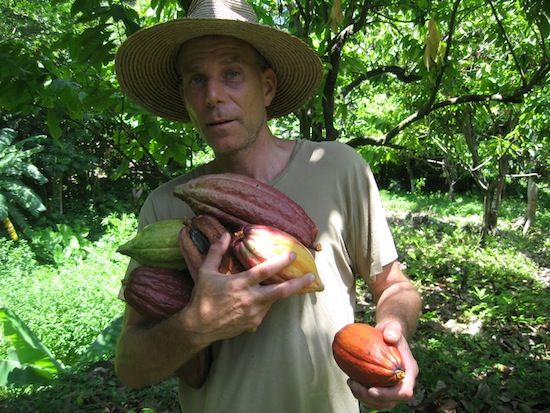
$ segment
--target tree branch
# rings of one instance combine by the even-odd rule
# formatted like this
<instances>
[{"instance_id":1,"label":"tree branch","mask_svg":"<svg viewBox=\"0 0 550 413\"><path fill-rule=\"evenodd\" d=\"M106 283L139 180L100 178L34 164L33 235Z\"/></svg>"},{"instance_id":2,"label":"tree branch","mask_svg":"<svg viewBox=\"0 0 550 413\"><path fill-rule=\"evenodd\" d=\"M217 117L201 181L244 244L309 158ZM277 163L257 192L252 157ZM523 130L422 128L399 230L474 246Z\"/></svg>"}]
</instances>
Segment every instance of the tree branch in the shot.
<instances>
[{"instance_id":1,"label":"tree branch","mask_svg":"<svg viewBox=\"0 0 550 413\"><path fill-rule=\"evenodd\" d=\"M361 74L348 85L341 90L340 97L341 99L345 98L353 89L359 85L364 81L377 76L387 73L395 75L396 77L404 83L411 83L416 81L420 81L422 78L421 76L414 74L407 74L404 68L393 65L388 66L382 66L372 70L368 71L365 73Z\"/></svg>"},{"instance_id":2,"label":"tree branch","mask_svg":"<svg viewBox=\"0 0 550 413\"><path fill-rule=\"evenodd\" d=\"M358 137L351 140L348 144L353 147L358 147L364 145L388 145L391 140L402 131L414 123L424 118L432 112L447 107L467 103L486 102L491 101L503 103L517 104L523 102L524 95L528 93L538 85L542 84L550 71L550 59L546 58L541 61L539 67L529 81L524 81L521 86L511 93L507 94L494 93L492 94L472 94L446 99L434 104L432 101L433 93L437 88L432 91L432 96L420 110L406 118L385 134L380 136L372 136ZM460 0L456 0L450 27L454 25L455 12ZM448 56L449 48L447 48L445 62Z\"/></svg>"},{"instance_id":3,"label":"tree branch","mask_svg":"<svg viewBox=\"0 0 550 413\"><path fill-rule=\"evenodd\" d=\"M524 85L526 82L525 78L525 74L523 71L515 54L512 46L508 36L504 27L499 17L496 9L492 1L493 0L487 0L490 6L493 14L496 20L501 33L508 47L509 51L513 58L516 67Z\"/></svg>"}]
</instances>

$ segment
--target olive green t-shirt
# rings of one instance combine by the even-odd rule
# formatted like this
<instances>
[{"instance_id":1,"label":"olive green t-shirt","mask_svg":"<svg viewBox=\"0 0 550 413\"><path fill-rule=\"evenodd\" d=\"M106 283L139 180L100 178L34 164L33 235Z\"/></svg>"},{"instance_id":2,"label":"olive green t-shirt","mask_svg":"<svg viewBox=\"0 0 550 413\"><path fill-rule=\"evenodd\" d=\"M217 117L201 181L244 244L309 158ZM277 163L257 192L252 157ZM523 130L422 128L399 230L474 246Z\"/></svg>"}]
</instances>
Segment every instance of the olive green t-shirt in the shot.
<instances>
[{"instance_id":1,"label":"olive green t-shirt","mask_svg":"<svg viewBox=\"0 0 550 413\"><path fill-rule=\"evenodd\" d=\"M354 149L341 143L298 140L290 162L270 184L301 205L318 226L319 232L317 240L322 246L322 251L313 253L325 290L321 292L293 296L275 303L255 333L248 333L213 344L213 362L208 378L198 391L180 382L179 389L182 413L359 413L359 405L346 384L347 377L334 362L331 347L333 336L343 325L354 322L355 290L355 277L359 276L372 283L383 266L397 259L396 249L382 209L377 187L369 166ZM172 195L174 187L204 172L201 167L159 187L147 198L141 211L139 227L158 220L194 215L185 203ZM137 263L131 262L129 270Z\"/></svg>"}]
</instances>

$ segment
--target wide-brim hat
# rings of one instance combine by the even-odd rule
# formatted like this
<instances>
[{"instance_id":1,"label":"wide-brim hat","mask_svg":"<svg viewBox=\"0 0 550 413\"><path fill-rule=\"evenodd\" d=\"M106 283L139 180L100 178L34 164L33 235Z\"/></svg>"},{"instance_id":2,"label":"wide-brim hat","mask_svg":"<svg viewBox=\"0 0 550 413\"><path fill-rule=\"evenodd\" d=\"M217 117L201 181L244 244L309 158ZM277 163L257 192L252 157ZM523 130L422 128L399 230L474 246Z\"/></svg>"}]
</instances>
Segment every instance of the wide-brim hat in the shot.
<instances>
[{"instance_id":1,"label":"wide-brim hat","mask_svg":"<svg viewBox=\"0 0 550 413\"><path fill-rule=\"evenodd\" d=\"M124 93L133 101L152 113L170 120L189 122L190 118L182 100L179 88L181 80L176 67L177 54L182 44L194 38L210 35L230 36L247 42L268 60L277 75L277 86L276 93L271 103L266 109L268 118L277 118L297 110L314 95L322 77L322 65L318 56L307 44L296 37L277 29L264 25L258 24L256 15L250 5L244 0L196 0L190 6L187 17L168 21L140 30L125 40L117 52L115 64L118 81Z\"/></svg>"}]
</instances>

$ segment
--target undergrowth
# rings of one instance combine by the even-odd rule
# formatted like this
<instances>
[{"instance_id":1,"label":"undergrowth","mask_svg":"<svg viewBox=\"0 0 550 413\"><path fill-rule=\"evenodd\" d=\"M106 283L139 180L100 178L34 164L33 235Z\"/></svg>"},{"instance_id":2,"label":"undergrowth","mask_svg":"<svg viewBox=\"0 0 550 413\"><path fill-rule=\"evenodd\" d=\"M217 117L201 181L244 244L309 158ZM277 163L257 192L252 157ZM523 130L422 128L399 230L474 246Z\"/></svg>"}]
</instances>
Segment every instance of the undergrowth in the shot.
<instances>
[{"instance_id":1,"label":"undergrowth","mask_svg":"<svg viewBox=\"0 0 550 413\"><path fill-rule=\"evenodd\" d=\"M414 399L395 408L395 412L540 412L549 410L550 390L544 385L550 376L549 353L550 297L549 293L550 200L541 197L536 223L526 237L513 222L524 213L524 203L505 199L499 219L499 233L480 246L481 201L474 196L460 196L452 203L442 194L415 196L408 194L393 194L383 191L382 196L404 270L421 292L424 302L424 312L411 346L420 368ZM116 297L127 259L116 252L116 247L133 235L136 223L133 215L114 215L103 220L104 233L90 241L85 258L76 253L58 263L52 260L45 265L31 242L0 240L0 303L14 310L68 368L50 386L0 389L0 410L10 413L29 412L100 412L155 413L179 411L174 380L140 390L130 390L114 375L110 349L101 360L86 358L87 350L97 335L123 309ZM359 280L357 320L373 323L373 306L364 284ZM8 349L9 343L0 342L0 355Z\"/></svg>"}]
</instances>

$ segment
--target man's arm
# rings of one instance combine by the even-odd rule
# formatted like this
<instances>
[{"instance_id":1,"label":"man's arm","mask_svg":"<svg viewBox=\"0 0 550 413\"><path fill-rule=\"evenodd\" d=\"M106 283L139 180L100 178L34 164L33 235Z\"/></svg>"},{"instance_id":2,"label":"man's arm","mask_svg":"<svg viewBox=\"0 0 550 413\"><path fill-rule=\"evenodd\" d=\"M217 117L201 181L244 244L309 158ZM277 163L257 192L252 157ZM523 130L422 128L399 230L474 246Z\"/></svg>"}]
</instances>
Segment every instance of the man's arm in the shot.
<instances>
[{"instance_id":1,"label":"man's arm","mask_svg":"<svg viewBox=\"0 0 550 413\"><path fill-rule=\"evenodd\" d=\"M406 400L412 397L416 378L418 374L418 365L411 352L407 341L414 333L420 316L422 301L418 292L401 270L398 262L395 261L383 267L382 273L378 274L375 282L370 284L369 287L377 304L376 311L376 328L382 331L386 342L397 346L401 353L406 373L405 378L396 386L383 388L379 387L367 388L356 382L349 381L350 388L357 399L370 408L380 410L392 408L401 400Z\"/></svg>"},{"instance_id":2,"label":"man's arm","mask_svg":"<svg viewBox=\"0 0 550 413\"><path fill-rule=\"evenodd\" d=\"M227 234L211 246L204 263L201 267L189 302L186 307L168 319L155 323L149 322L127 304L123 330L117 346L115 364L117 373L125 383L132 387L139 387L156 383L168 378L181 366L194 355L215 341L234 337L244 332L253 330L259 326L270 307L276 301L290 296L311 283L314 279L312 273L275 285L260 285L259 283L275 274L292 263L296 254L286 254L230 277L218 271L222 256L229 246L230 236Z\"/></svg>"},{"instance_id":3,"label":"man's arm","mask_svg":"<svg viewBox=\"0 0 550 413\"><path fill-rule=\"evenodd\" d=\"M382 273L377 275L375 283L369 284L370 289L377 304L376 309L376 322L377 326L383 325L390 321L397 321L402 327L402 333L406 338L410 338L413 334L416 328L421 312L422 301L418 292L401 270L398 262L395 261L383 267ZM390 336L385 336L386 341L392 341Z\"/></svg>"}]
</instances>

